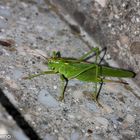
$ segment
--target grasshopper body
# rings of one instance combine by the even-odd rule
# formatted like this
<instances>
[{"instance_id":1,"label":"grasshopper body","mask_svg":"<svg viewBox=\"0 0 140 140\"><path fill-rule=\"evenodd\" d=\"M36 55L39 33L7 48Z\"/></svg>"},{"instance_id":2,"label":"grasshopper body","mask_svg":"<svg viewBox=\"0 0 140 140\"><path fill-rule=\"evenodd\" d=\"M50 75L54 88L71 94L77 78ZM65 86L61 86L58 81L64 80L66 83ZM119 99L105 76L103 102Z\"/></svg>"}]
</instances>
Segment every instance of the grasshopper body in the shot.
<instances>
[{"instance_id":1,"label":"grasshopper body","mask_svg":"<svg viewBox=\"0 0 140 140\"><path fill-rule=\"evenodd\" d=\"M98 73L97 78L95 77L96 73L96 68L97 64L93 63L83 62L74 62L70 60L72 59L55 58L51 58L49 61L48 66L49 66L51 70L53 70L57 73L59 73L63 75L68 79L71 79L75 78L81 81L90 82L102 82L102 80L105 81L101 78L104 77L119 77L123 78L132 77L134 76L134 73L130 71L114 68L102 65L98 65Z\"/></svg>"},{"instance_id":2,"label":"grasshopper body","mask_svg":"<svg viewBox=\"0 0 140 140\"><path fill-rule=\"evenodd\" d=\"M53 53L53 57L46 59L46 63L48 66L50 70L51 71L44 71L38 74L32 75L25 78L30 79L41 75L50 74L60 74L60 77L62 81L61 86L61 90L62 90L60 98L60 100L63 100L64 98L64 93L67 86L69 80L75 78L81 81L90 82L94 82L95 84L95 90L93 93L93 99L99 104L98 100L97 99L99 94L100 88L98 91L97 86L98 82L99 83L102 85L103 82L113 82L124 83L124 82L105 79L105 77L111 77L126 78L130 78L135 76L135 73L131 71L111 67L102 65L99 63L97 63L98 58L99 54L99 50L98 48L94 48L89 52L87 53L79 59L66 58L62 58L60 54L60 52L55 52ZM96 56L95 63L91 63L84 60L93 52L97 53L96 54Z\"/></svg>"}]
</instances>

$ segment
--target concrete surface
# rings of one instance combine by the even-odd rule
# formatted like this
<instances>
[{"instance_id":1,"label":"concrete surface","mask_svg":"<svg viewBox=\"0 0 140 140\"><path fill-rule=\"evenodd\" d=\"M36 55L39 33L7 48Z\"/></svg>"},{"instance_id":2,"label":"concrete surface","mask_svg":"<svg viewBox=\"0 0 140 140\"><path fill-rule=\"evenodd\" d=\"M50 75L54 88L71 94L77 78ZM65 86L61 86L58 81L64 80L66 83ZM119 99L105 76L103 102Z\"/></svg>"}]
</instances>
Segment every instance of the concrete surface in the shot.
<instances>
[{"instance_id":1,"label":"concrete surface","mask_svg":"<svg viewBox=\"0 0 140 140\"><path fill-rule=\"evenodd\" d=\"M38 77L31 80L23 80L22 78L27 75L37 73L43 70L47 70L47 66L43 64L43 58L39 54L51 57L52 51L61 51L62 56L78 58L89 51L90 46L96 46L96 38L92 39L84 30L80 28L83 35L79 35L77 24L75 27L71 27L67 20L75 24L75 21L66 13L57 9L50 4L41 0L32 1L4 0L0 2L0 39L3 40L12 39L9 41L12 45L0 45L0 86L5 94L18 109L23 116L29 123L42 140L103 140L101 139L110 140L140 140L140 104L139 97L140 90L130 78L126 81L130 84L127 86L120 84L112 83L104 84L103 88L101 91L99 99L104 108L99 107L90 99L90 94L93 90L93 83L86 83L75 80L70 80L65 96L65 101L61 102L57 100L60 94L60 88L59 75L47 75ZM21 130L7 113L4 108L0 105L0 133L5 135L10 134L14 140L24 140L28 139ZM106 60L111 66L117 66L115 63L107 53Z\"/></svg>"}]
</instances>

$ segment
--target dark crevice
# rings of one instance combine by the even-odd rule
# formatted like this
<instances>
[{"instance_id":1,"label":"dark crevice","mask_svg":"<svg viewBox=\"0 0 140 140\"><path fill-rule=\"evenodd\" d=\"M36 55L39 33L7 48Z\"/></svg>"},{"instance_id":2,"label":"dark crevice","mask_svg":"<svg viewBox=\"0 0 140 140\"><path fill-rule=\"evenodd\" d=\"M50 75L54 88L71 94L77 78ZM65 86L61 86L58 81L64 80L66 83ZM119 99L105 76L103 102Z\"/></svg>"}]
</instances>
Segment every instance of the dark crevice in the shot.
<instances>
[{"instance_id":1,"label":"dark crevice","mask_svg":"<svg viewBox=\"0 0 140 140\"><path fill-rule=\"evenodd\" d=\"M1 104L9 114L10 115L11 115L13 119L14 119L16 123L22 130L27 137L31 140L41 140L41 139L37 134L35 131L24 118L14 105L13 105L7 97L0 88L0 102Z\"/></svg>"}]
</instances>

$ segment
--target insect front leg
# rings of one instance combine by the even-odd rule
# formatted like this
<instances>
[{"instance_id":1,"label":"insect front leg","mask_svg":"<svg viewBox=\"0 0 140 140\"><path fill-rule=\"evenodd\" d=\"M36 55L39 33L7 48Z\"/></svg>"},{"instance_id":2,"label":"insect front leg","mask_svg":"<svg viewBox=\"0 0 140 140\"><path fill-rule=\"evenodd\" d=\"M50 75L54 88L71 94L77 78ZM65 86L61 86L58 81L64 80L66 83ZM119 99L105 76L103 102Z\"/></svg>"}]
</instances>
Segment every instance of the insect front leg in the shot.
<instances>
[{"instance_id":1,"label":"insect front leg","mask_svg":"<svg viewBox=\"0 0 140 140\"><path fill-rule=\"evenodd\" d=\"M61 81L61 94L59 98L59 99L61 102L64 98L64 94L68 83L68 79L63 75L61 73L60 77Z\"/></svg>"},{"instance_id":2,"label":"insect front leg","mask_svg":"<svg viewBox=\"0 0 140 140\"><path fill-rule=\"evenodd\" d=\"M52 71L43 71L38 74L35 74L27 76L28 77L23 77L23 79L31 79L42 75L51 74L56 74L58 72Z\"/></svg>"}]
</instances>

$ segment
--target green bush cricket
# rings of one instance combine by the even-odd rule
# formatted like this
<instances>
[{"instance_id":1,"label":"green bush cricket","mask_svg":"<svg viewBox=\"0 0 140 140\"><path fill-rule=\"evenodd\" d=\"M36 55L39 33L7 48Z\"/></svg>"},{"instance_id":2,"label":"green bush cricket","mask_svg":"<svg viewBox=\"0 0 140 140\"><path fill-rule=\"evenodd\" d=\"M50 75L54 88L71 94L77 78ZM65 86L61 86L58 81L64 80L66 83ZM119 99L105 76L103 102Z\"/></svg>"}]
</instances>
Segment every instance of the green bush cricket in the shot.
<instances>
[{"instance_id":1,"label":"green bush cricket","mask_svg":"<svg viewBox=\"0 0 140 140\"><path fill-rule=\"evenodd\" d=\"M46 62L45 62L48 66L50 70L51 71L43 71L38 74L31 75L28 77L23 77L26 79L31 79L38 76L48 74L60 74L61 84L61 93L60 100L63 100L64 98L64 93L68 83L68 81L75 78L81 81L90 82L94 82L95 84L95 89L92 95L92 99L98 103L99 104L98 100L98 96L101 88L101 85L99 89L98 90L97 84L99 83L102 85L103 82L115 82L122 83L126 84L126 83L121 81L117 81L105 79L105 77L111 77L126 78L130 78L135 76L135 73L131 71L122 69L115 68L103 65L99 63L97 63L99 55L99 48L93 48L93 49L78 59L68 58L61 57L61 56L60 52L53 52L53 56L50 58L46 58ZM85 60L87 59L94 51L96 55L95 59L95 63L91 63Z\"/></svg>"}]
</instances>

